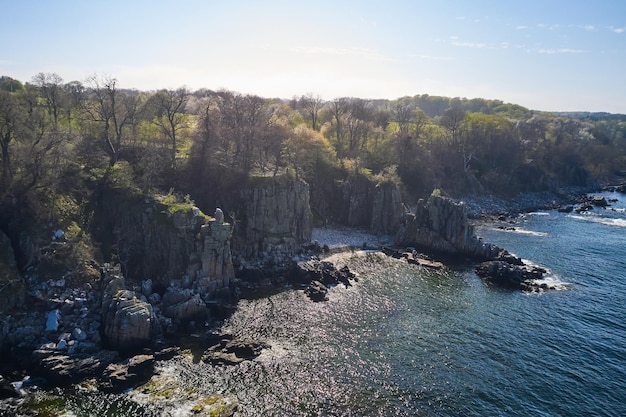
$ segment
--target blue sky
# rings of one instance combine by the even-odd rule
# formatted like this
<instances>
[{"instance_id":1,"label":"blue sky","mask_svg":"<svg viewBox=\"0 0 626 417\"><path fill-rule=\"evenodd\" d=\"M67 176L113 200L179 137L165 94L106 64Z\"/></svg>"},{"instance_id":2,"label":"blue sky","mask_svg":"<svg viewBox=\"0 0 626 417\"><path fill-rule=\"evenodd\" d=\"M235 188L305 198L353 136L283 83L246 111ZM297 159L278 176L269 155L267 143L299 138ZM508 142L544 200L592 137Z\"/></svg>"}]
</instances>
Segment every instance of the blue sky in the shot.
<instances>
[{"instance_id":1,"label":"blue sky","mask_svg":"<svg viewBox=\"0 0 626 417\"><path fill-rule=\"evenodd\" d=\"M458 97L499 99L539 110L556 111L605 111L626 114L626 0L564 1L557 0L385 1L318 0L314 1L229 1L91 0L69 1L0 0L3 18L0 27L0 73L27 82L38 72L57 72L65 81L82 80L93 74L114 76L123 88L153 89L178 87L224 89L270 97L290 98L311 92L327 99L343 96L392 99L407 95L424 94Z\"/></svg>"}]
</instances>

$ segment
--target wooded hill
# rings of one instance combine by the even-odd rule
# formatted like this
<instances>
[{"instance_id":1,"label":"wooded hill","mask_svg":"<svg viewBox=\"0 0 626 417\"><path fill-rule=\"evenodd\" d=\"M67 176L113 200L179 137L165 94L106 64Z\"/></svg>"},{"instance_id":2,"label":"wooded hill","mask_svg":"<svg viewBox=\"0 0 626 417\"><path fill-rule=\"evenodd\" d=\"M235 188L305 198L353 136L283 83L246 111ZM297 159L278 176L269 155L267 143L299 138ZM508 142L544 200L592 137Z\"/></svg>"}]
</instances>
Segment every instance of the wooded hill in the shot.
<instances>
[{"instance_id":1,"label":"wooded hill","mask_svg":"<svg viewBox=\"0 0 626 417\"><path fill-rule=\"evenodd\" d=\"M225 91L176 89L153 91L124 90L113 77L93 76L84 81L65 82L58 74L39 73L26 83L6 77L0 78L0 144L2 156L0 176L0 227L18 210L55 212L59 196L71 194L78 200L105 179L145 193L176 193L188 196L209 213L220 202L222 192L257 177L288 173L309 183L313 193L335 180L361 175L376 181L394 181L401 185L406 203L411 204L437 187L452 196L487 193L510 197L520 192L547 190L572 185L583 185L610 178L624 170L626 159L626 119L608 114L558 114L534 111L497 100L454 98L420 95L392 100L370 100L348 97L325 101L313 94L288 99L271 99Z\"/></svg>"}]
</instances>

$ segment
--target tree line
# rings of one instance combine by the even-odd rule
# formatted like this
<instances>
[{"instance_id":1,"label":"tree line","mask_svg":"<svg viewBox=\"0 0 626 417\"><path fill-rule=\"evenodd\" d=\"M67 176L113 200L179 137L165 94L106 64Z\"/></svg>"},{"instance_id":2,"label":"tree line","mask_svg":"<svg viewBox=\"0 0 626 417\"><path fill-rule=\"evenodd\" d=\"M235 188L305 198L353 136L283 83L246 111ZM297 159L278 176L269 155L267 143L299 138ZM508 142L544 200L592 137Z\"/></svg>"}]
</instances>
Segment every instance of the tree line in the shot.
<instances>
[{"instance_id":1,"label":"tree line","mask_svg":"<svg viewBox=\"0 0 626 417\"><path fill-rule=\"evenodd\" d=\"M585 118L534 111L498 100L451 98L424 95L388 100L370 100L348 97L325 100L311 93L290 99L271 99L224 90L176 88L145 92L122 88L113 76L94 75L82 81L65 82L57 73L39 73L26 83L4 76L0 78L0 144L2 167L0 173L0 206L14 206L36 196L40 198L76 185L74 177L95 180L111 175L142 192L177 190L191 194L209 194L252 176L274 176L287 173L310 183L312 189L331 179L344 179L356 175L393 180L399 184L410 202L438 188L458 197L475 192L511 196L519 192L544 190L605 180L621 172L626 162L626 120L612 116Z\"/></svg>"}]
</instances>

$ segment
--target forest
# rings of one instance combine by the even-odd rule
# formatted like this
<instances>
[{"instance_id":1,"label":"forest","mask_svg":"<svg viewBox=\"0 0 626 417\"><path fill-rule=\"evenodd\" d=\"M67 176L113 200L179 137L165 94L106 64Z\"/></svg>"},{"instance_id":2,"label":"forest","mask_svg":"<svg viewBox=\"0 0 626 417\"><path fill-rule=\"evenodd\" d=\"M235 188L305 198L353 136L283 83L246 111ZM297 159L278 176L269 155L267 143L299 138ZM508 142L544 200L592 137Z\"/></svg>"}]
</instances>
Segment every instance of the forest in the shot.
<instances>
[{"instance_id":1,"label":"forest","mask_svg":"<svg viewBox=\"0 0 626 417\"><path fill-rule=\"evenodd\" d=\"M346 96L327 101L312 93L289 99L265 98L224 90L178 88L146 92L123 88L113 76L94 75L85 80L65 82L57 73L39 73L26 82L4 76L0 78L0 144L2 156L0 176L0 224L5 230L14 213L30 213L36 218L50 216L62 209L59 200L70 194L80 208L81 198L92 192L104 181L114 182L140 193L174 194L192 199L201 208L209 212L219 203L223 192L258 178L288 175L308 182L313 193L333 181L354 177L397 182L408 205L438 188L453 198L486 193L510 199L520 193L594 184L622 175L626 162L626 116L600 113L552 113L536 111L497 100L438 97L425 94L391 100L370 100Z\"/></svg>"}]
</instances>

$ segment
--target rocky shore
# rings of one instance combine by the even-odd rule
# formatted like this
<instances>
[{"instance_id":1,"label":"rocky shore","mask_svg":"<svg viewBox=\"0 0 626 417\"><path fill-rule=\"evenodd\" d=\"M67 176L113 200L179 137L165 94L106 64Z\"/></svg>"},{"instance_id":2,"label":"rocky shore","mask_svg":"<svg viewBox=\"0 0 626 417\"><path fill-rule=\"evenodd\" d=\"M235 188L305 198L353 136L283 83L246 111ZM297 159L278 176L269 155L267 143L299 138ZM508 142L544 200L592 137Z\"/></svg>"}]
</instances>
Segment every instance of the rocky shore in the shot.
<instances>
[{"instance_id":1,"label":"rocky shore","mask_svg":"<svg viewBox=\"0 0 626 417\"><path fill-rule=\"evenodd\" d=\"M268 289L276 291L287 286L299 288L314 302L327 301L329 288L339 285L349 286L358 278L347 268L337 268L324 257L329 253L358 249L375 249L423 268L445 268L441 260L452 257L474 265L476 273L490 285L524 291L545 291L551 289L540 282L545 270L525 263L505 250L482 240L475 235L472 219L512 218L518 213L542 208L582 210L608 206L610 201L586 198L585 189L570 189L557 193L528 194L509 202L491 197L476 197L459 202L436 194L419 202L414 212L398 217L395 205L393 218L378 214L386 226L371 229L313 228L306 197L302 201L283 198L274 206L272 195L288 195L273 188L247 196L258 202L246 218L246 235L254 249L231 253L231 247L244 247L241 235L234 244L230 244L236 224L225 223L223 213L217 208L214 217L199 216L194 210L174 217L173 226L165 225L159 233L172 241L179 238L176 261L185 267L176 278L166 274L156 279L126 280L119 265L102 264L100 279L76 285L61 279L44 280L26 276L25 287L17 301L29 304L26 310L13 309L1 319L0 348L12 361L4 361L0 370L0 398L14 398L1 404L0 412L17 409L21 399L36 387L56 387L89 380L102 392L119 392L147 383L154 375L155 363L180 354L179 335L194 333L214 342L202 355L202 360L215 365L234 364L253 359L263 350L272 348L258 341L233 339L226 335L215 334L214 330L243 291ZM291 227L275 228L269 219L289 219ZM292 217L281 215L297 206L299 215ZM236 403L229 401L231 411L236 411ZM300 184L297 195L306 195Z\"/></svg>"}]
</instances>

